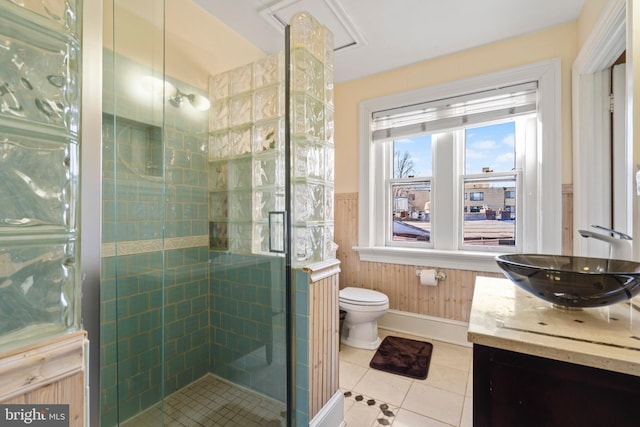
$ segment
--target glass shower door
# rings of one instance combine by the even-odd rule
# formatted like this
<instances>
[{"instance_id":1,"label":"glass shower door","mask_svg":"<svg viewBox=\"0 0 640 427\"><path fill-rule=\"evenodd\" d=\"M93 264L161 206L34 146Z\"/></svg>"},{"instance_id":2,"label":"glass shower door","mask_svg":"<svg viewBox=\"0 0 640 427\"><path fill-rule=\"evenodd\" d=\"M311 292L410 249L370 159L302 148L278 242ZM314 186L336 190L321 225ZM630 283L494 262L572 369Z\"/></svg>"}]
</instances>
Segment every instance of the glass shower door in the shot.
<instances>
[{"instance_id":1,"label":"glass shower door","mask_svg":"<svg viewBox=\"0 0 640 427\"><path fill-rule=\"evenodd\" d=\"M211 341L210 372L218 379L232 383L229 399L223 406L241 419L261 425L287 425L288 331L286 272L285 151L285 54L277 53L211 76L209 83L211 109L209 127L210 225Z\"/></svg>"},{"instance_id":2,"label":"glass shower door","mask_svg":"<svg viewBox=\"0 0 640 427\"><path fill-rule=\"evenodd\" d=\"M162 425L162 405L167 379L165 372L166 344L166 266L165 237L167 225L166 216L165 125L163 94L164 86L152 84L164 81L164 2L153 0L130 2L118 0L104 3L103 68L102 188L103 196L101 299L101 426L121 425L143 411L158 425Z\"/></svg>"},{"instance_id":3,"label":"glass shower door","mask_svg":"<svg viewBox=\"0 0 640 427\"><path fill-rule=\"evenodd\" d=\"M227 62L223 54L206 55L212 48L210 40L186 37L183 29L191 26L198 12L192 1L174 0L115 1L105 8L103 147L103 222L101 304L102 309L101 366L101 421L104 426L122 425L137 426L224 425L232 419L240 425L287 425L287 324L283 217L285 198L284 139L284 54L266 56L256 49L244 59ZM219 25L224 32L223 23L207 17L207 25ZM195 72L209 66L218 71ZM230 35L224 43L234 43Z\"/></svg>"}]
</instances>

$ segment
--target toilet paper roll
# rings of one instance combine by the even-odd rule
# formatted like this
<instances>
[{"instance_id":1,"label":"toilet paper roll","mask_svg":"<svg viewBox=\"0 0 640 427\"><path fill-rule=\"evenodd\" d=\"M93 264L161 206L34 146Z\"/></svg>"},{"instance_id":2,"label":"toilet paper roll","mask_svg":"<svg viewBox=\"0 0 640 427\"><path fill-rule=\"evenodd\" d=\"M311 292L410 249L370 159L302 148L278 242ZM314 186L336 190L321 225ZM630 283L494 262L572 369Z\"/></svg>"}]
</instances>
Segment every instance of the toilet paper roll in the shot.
<instances>
[{"instance_id":1,"label":"toilet paper roll","mask_svg":"<svg viewBox=\"0 0 640 427\"><path fill-rule=\"evenodd\" d=\"M421 270L420 273L420 284L423 286L437 286L436 271L432 269L429 270Z\"/></svg>"}]
</instances>

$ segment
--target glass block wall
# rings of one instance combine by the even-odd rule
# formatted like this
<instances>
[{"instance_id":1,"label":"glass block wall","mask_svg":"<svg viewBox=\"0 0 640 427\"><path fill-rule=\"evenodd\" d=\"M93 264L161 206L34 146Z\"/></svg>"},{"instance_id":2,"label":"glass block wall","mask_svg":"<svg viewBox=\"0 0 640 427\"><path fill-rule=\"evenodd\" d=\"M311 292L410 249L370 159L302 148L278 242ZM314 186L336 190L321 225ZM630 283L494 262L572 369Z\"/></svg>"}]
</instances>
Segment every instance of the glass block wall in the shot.
<instances>
[{"instance_id":1,"label":"glass block wall","mask_svg":"<svg viewBox=\"0 0 640 427\"><path fill-rule=\"evenodd\" d=\"M212 104L209 123L210 217L210 249L225 250L238 254L269 254L269 211L284 211L284 54L280 53L212 77L209 83L209 94Z\"/></svg>"},{"instance_id":2,"label":"glass block wall","mask_svg":"<svg viewBox=\"0 0 640 427\"><path fill-rule=\"evenodd\" d=\"M333 202L334 198L334 141L333 132L334 124L333 101L333 34L308 13L298 13L291 18L291 110L292 180L292 257L294 266L301 266L311 263L335 258Z\"/></svg>"},{"instance_id":3,"label":"glass block wall","mask_svg":"<svg viewBox=\"0 0 640 427\"><path fill-rule=\"evenodd\" d=\"M309 314L313 308L309 306L309 271L301 267L312 263L335 258L333 215L334 186L333 89L333 34L308 13L301 13L293 16L290 21L291 93L291 130L292 234L292 263L295 268L292 272L292 286L295 307L294 312L296 421L297 425L307 425L310 420L309 396L310 392L309 376L310 368L310 333Z\"/></svg>"},{"instance_id":4,"label":"glass block wall","mask_svg":"<svg viewBox=\"0 0 640 427\"><path fill-rule=\"evenodd\" d=\"M270 252L269 213L285 211L284 182L284 54L280 53L210 78L209 96L212 103L209 126L210 198L210 248L242 254L266 254ZM308 13L293 16L291 23L291 79L292 215L293 266L301 266L335 257L333 202L334 197L333 94L333 34ZM272 235L275 231L272 226L271 248L284 246Z\"/></svg>"},{"instance_id":5,"label":"glass block wall","mask_svg":"<svg viewBox=\"0 0 640 427\"><path fill-rule=\"evenodd\" d=\"M0 316L0 352L78 328L80 320L80 283L78 263L78 247L79 169L81 32L82 0L52 0L47 2L0 2L0 134Z\"/></svg>"}]
</instances>

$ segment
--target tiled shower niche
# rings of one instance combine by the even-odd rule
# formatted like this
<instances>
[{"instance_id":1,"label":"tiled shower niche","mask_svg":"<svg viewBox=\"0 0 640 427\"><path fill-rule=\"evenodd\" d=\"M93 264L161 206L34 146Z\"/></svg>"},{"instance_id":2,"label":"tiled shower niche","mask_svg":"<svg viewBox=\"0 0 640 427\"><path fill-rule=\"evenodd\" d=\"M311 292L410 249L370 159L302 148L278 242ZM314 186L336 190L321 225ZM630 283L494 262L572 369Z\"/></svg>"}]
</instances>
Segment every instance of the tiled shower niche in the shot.
<instances>
[{"instance_id":1,"label":"tiled shower niche","mask_svg":"<svg viewBox=\"0 0 640 427\"><path fill-rule=\"evenodd\" d=\"M0 2L0 86L0 196L4 202L0 205L0 330L0 352L79 327L80 280L77 265L78 258L79 148L80 87L79 78L80 56L81 1L50 0L46 1Z\"/></svg>"},{"instance_id":2,"label":"tiled shower niche","mask_svg":"<svg viewBox=\"0 0 640 427\"><path fill-rule=\"evenodd\" d=\"M105 113L103 116L103 122L107 124L113 124L112 131L118 133L112 137L121 143L117 144L116 154L118 160L126 169L128 174L137 176L161 178L164 168L164 158L162 128L154 125L111 115Z\"/></svg>"},{"instance_id":3,"label":"tiled shower niche","mask_svg":"<svg viewBox=\"0 0 640 427\"><path fill-rule=\"evenodd\" d=\"M228 251L239 254L269 254L275 246L282 249L284 234L269 226L269 215L285 211L284 160L284 88L284 54L280 53L209 78L209 96L212 104L209 123L210 217L210 249ZM333 239L334 150L333 143L333 35L308 14L302 13L292 17L291 46L291 152L293 265L299 266L336 257Z\"/></svg>"}]
</instances>

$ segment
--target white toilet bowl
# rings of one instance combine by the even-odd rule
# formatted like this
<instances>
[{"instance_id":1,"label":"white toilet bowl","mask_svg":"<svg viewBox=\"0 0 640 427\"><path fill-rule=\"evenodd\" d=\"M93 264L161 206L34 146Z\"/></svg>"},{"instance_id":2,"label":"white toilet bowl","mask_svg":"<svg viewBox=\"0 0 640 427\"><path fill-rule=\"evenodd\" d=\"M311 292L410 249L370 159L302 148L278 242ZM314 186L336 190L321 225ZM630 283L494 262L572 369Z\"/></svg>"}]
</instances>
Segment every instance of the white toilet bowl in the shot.
<instances>
[{"instance_id":1,"label":"white toilet bowl","mask_svg":"<svg viewBox=\"0 0 640 427\"><path fill-rule=\"evenodd\" d=\"M378 334L377 319L384 315L389 307L389 301L387 296L380 292L363 288L347 287L339 291L339 305L340 309L346 311L346 314L342 330L341 342L346 345L358 348L369 349L376 349L379 345L381 341Z\"/></svg>"}]
</instances>

